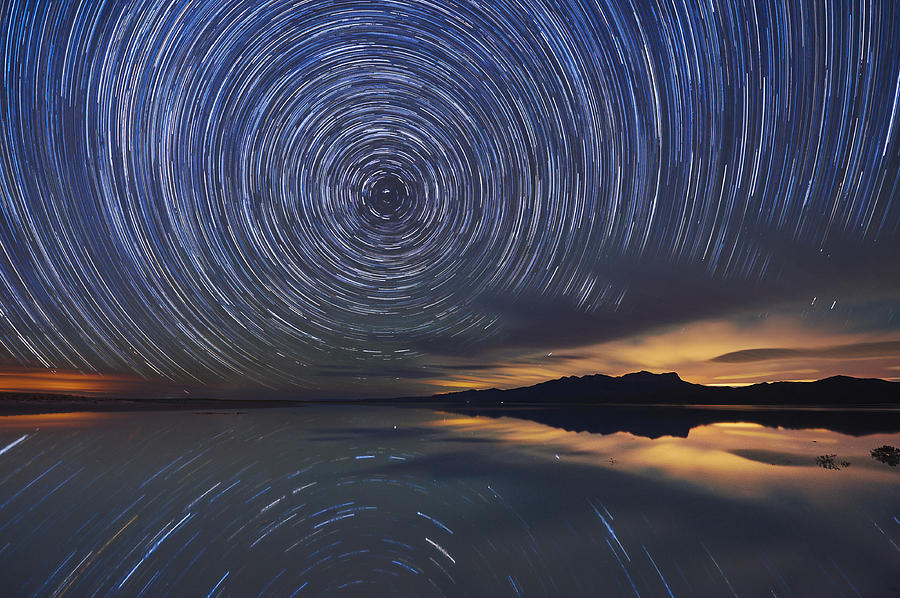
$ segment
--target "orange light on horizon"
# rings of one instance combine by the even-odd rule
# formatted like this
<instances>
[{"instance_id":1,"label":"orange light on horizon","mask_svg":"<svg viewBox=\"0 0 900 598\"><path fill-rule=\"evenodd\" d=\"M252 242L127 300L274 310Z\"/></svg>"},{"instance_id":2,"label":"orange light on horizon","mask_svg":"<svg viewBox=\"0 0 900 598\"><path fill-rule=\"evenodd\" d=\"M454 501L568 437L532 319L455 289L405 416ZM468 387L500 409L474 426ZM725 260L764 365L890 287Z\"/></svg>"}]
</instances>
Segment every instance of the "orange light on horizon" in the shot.
<instances>
[{"instance_id":1,"label":"orange light on horizon","mask_svg":"<svg viewBox=\"0 0 900 598\"><path fill-rule=\"evenodd\" d=\"M84 373L72 370L20 369L0 371L0 391L5 392L107 395L126 392L135 388L142 381L125 375Z\"/></svg>"},{"instance_id":2,"label":"orange light on horizon","mask_svg":"<svg viewBox=\"0 0 900 598\"><path fill-rule=\"evenodd\" d=\"M825 348L838 345L899 340L893 332L869 333L814 328L795 318L771 317L751 324L725 319L703 320L601 343L572 347L566 350L572 357L556 358L553 351L536 351L523 355L499 357L491 368L484 369L483 362L492 363L491 356L484 356L477 370L469 371L459 368L438 377L421 381L439 392L462 389L509 388L525 386L565 376L600 373L616 376L646 369L656 373L675 371L685 381L712 386L745 386L762 382L787 381L813 381L839 374L860 377L874 377L890 380L899 379L895 372L900 371L900 356L891 354L838 358L809 355L785 356L741 362L718 362L715 357L736 351L765 348Z\"/></svg>"}]
</instances>

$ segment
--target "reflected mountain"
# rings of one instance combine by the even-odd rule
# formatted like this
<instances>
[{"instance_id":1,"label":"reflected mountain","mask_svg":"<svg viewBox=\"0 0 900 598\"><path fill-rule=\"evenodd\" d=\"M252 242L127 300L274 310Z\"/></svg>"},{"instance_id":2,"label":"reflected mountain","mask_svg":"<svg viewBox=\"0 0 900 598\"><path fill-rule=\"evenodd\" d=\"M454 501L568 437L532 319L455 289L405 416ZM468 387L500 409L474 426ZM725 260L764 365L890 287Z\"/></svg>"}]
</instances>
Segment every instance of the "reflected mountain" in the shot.
<instances>
[{"instance_id":1,"label":"reflected mountain","mask_svg":"<svg viewBox=\"0 0 900 598\"><path fill-rule=\"evenodd\" d=\"M712 406L585 406L462 405L445 404L440 407L449 412L473 416L520 418L571 431L604 434L627 432L637 436L656 438L667 436L686 438L691 429L698 426L726 422L748 422L774 428L801 429L826 429L854 436L900 432L900 409L863 409L752 407L741 408L737 407L719 408Z\"/></svg>"},{"instance_id":2,"label":"reflected mountain","mask_svg":"<svg viewBox=\"0 0 900 598\"><path fill-rule=\"evenodd\" d=\"M615 377L598 374L579 377L566 377L527 387L505 390L466 391L433 396L429 402L439 403L442 409L460 414L521 418L572 431L605 434L626 432L651 438L666 436L686 437L692 427L720 422L739 421L793 429L825 428L854 436L900 431L900 383L838 376L812 382L786 382L764 383L743 387L712 387L686 382L675 373L655 374L644 371Z\"/></svg>"}]
</instances>

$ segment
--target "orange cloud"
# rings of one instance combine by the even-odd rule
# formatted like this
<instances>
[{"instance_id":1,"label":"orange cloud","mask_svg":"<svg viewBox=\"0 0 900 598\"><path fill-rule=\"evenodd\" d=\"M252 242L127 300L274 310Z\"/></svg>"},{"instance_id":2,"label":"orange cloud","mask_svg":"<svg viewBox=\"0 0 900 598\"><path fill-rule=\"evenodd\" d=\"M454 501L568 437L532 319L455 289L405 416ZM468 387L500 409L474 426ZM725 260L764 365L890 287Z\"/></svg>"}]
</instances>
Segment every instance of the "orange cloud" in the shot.
<instances>
[{"instance_id":1,"label":"orange cloud","mask_svg":"<svg viewBox=\"0 0 900 598\"><path fill-rule=\"evenodd\" d=\"M554 356L552 346L545 353L535 353L510 359L495 359L496 366L492 369L447 371L447 375L426 381L439 391L456 390L463 388L508 388L527 385L562 376L598 373L618 375L645 369L657 372L676 371L687 381L712 385L741 385L767 381L792 380L815 380L838 374L898 380L897 372L900 367L896 334L851 333L807 327L801 321L785 317L772 317L750 324L726 320L707 320L609 342L567 349L564 355ZM759 356L761 348L769 351L773 347L804 348L765 354L774 358L763 361L746 359L721 359L725 355Z\"/></svg>"},{"instance_id":2,"label":"orange cloud","mask_svg":"<svg viewBox=\"0 0 900 598\"><path fill-rule=\"evenodd\" d=\"M132 392L142 383L147 384L142 380L128 375L84 373L73 370L53 370L33 368L0 369L0 391L7 392L104 395L125 394Z\"/></svg>"}]
</instances>

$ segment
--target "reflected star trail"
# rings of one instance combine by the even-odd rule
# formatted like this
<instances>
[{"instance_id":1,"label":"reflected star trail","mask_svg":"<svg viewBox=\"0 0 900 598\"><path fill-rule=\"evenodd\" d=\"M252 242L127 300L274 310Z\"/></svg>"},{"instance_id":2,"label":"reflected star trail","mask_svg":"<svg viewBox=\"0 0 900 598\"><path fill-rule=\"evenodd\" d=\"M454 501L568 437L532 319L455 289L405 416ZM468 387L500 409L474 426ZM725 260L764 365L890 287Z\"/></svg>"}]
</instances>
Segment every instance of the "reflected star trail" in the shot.
<instances>
[{"instance_id":1,"label":"reflected star trail","mask_svg":"<svg viewBox=\"0 0 900 598\"><path fill-rule=\"evenodd\" d=\"M617 322L581 342L638 329L643 266L690 270L724 285L752 284L778 298L769 286L793 279L795 252L844 260L815 282L836 283L859 261L889 265L899 235L900 8L895 2L718 2L578 0L456 2L370 1L8 1L0 8L0 50L3 70L0 186L0 357L19 365L127 375L186 386L217 383L284 388L338 388L344 383L321 379L324 364L351 377L376 367L399 379L454 346L458 352L524 346L513 304L563 305L575 315ZM661 324L688 317L660 300ZM708 309L727 309L732 299L697 297ZM575 343L549 328L547 344ZM815 285L804 283L796 294L812 300ZM670 283L649 287L664 296Z\"/></svg>"},{"instance_id":2,"label":"reflected star trail","mask_svg":"<svg viewBox=\"0 0 900 598\"><path fill-rule=\"evenodd\" d=\"M853 437L823 429L793 430L732 422L698 426L683 438L667 436L654 440L631 433L583 434L510 418L461 417L424 410L332 405L289 410L197 415L191 413L81 414L69 421L57 415L0 418L0 465L0 576L6 596L503 596L836 596L885 596L899 583L900 519L896 469L870 458L872 445L900 442L900 433ZM854 463L849 469L828 470L816 465L814 438Z\"/></svg>"}]
</instances>

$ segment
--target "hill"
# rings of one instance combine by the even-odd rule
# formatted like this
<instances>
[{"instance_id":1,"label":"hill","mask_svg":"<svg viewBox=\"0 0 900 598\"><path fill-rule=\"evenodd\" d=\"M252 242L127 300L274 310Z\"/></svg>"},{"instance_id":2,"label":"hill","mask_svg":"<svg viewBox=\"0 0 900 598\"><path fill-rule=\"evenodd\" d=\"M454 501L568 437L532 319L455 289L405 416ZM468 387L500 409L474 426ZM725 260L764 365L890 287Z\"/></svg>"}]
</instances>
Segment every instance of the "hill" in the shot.
<instances>
[{"instance_id":1,"label":"hill","mask_svg":"<svg viewBox=\"0 0 900 598\"><path fill-rule=\"evenodd\" d=\"M526 387L503 390L495 389L466 391L430 396L431 401L485 405L514 404L606 405L615 404L647 405L651 404L672 405L763 405L786 406L900 406L900 383L882 380L836 376L812 382L784 382L762 383L741 387L714 387L686 382L673 372L658 374L642 371L615 377L599 374L561 378Z\"/></svg>"}]
</instances>

